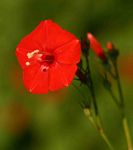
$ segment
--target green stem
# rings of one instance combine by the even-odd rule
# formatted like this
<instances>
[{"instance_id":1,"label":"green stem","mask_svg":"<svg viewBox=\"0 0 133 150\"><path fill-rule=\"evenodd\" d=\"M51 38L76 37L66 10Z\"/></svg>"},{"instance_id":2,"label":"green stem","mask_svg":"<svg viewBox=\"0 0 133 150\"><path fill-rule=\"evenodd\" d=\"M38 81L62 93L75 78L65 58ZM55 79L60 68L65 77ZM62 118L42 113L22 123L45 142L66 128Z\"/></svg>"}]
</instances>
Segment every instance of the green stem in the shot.
<instances>
[{"instance_id":1,"label":"green stem","mask_svg":"<svg viewBox=\"0 0 133 150\"><path fill-rule=\"evenodd\" d=\"M95 127L97 130L97 126L93 117L90 109L88 108L84 108L84 113L85 115L89 120L93 127Z\"/></svg>"},{"instance_id":2,"label":"green stem","mask_svg":"<svg viewBox=\"0 0 133 150\"><path fill-rule=\"evenodd\" d=\"M100 135L108 146L110 150L114 150L111 144L110 145L110 140L109 142L108 138L105 133L103 128L102 127L101 122L99 116L97 116L96 120L97 118L97 122L96 123L91 113L91 110L87 108L85 108L84 111L84 113L87 117L92 125L93 126L94 126Z\"/></svg>"},{"instance_id":3,"label":"green stem","mask_svg":"<svg viewBox=\"0 0 133 150\"><path fill-rule=\"evenodd\" d=\"M87 86L90 91L91 95L94 108L96 120L96 123L94 119L91 115L88 115L89 120L93 123L94 127L95 125L97 130L98 131L105 142L108 146L110 150L113 150L113 148L108 138L105 133L103 128L101 122L99 115L98 106L97 107L96 97L95 95L93 82L91 76L90 66L89 63L87 55L85 58L86 58L87 72L87 81L88 79L87 84Z\"/></svg>"},{"instance_id":4,"label":"green stem","mask_svg":"<svg viewBox=\"0 0 133 150\"><path fill-rule=\"evenodd\" d=\"M123 126L126 139L128 148L128 150L133 150L132 146L132 142L129 129L127 119L125 115L125 109L124 98L122 90L122 86L121 85L119 73L116 61L114 64L114 68L116 75L116 80L118 89L119 95L120 100L121 108L122 122Z\"/></svg>"},{"instance_id":5,"label":"green stem","mask_svg":"<svg viewBox=\"0 0 133 150\"><path fill-rule=\"evenodd\" d=\"M114 63L114 67L116 75L116 79L115 77L116 80L119 93L120 100L121 106L124 110L124 98L122 90L122 86L121 85L119 73L117 65L117 63Z\"/></svg>"},{"instance_id":6,"label":"green stem","mask_svg":"<svg viewBox=\"0 0 133 150\"><path fill-rule=\"evenodd\" d=\"M126 138L128 146L128 150L133 150L132 145L131 136L129 130L127 119L124 117L122 121L123 121L123 126Z\"/></svg>"},{"instance_id":7,"label":"green stem","mask_svg":"<svg viewBox=\"0 0 133 150\"><path fill-rule=\"evenodd\" d=\"M100 134L110 149L111 150L113 150L114 149L109 140L105 133L101 123L101 121L99 117L100 116L96 116L97 121L98 125L98 127L97 127Z\"/></svg>"},{"instance_id":8,"label":"green stem","mask_svg":"<svg viewBox=\"0 0 133 150\"><path fill-rule=\"evenodd\" d=\"M116 104L117 107L121 108L118 100L114 94L111 88L110 90L107 91L110 93L110 94L112 98Z\"/></svg>"},{"instance_id":9,"label":"green stem","mask_svg":"<svg viewBox=\"0 0 133 150\"><path fill-rule=\"evenodd\" d=\"M93 100L92 103L93 101L94 111L95 109L95 114L97 117L98 113L98 108L95 95L94 91L94 87L91 76L90 66L89 63L87 55L85 58L86 58L87 70L87 81L88 79L87 83L88 81L87 86L89 88L91 95L91 96Z\"/></svg>"}]
</instances>

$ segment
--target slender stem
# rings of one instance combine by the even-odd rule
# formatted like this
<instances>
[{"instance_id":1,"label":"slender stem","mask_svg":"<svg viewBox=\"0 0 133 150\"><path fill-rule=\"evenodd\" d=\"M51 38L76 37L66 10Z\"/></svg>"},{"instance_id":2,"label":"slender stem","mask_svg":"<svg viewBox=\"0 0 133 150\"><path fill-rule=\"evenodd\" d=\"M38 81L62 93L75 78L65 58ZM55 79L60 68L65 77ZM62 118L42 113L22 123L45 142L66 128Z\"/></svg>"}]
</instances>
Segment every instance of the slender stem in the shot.
<instances>
[{"instance_id":1,"label":"slender stem","mask_svg":"<svg viewBox=\"0 0 133 150\"><path fill-rule=\"evenodd\" d=\"M89 63L87 55L85 58L86 58L87 70L87 79L88 81L87 86L90 91L92 99L93 104L96 117L96 121L95 125L96 123L96 128L97 130L100 134L103 139L108 146L110 150L113 150L113 148L108 138L105 133L103 128L101 122L99 115L98 106L97 107L96 97L95 95L93 82L91 77L91 73ZM94 121L95 121L93 117L90 118L89 116L90 121L93 122L94 125Z\"/></svg>"},{"instance_id":2,"label":"slender stem","mask_svg":"<svg viewBox=\"0 0 133 150\"><path fill-rule=\"evenodd\" d=\"M86 58L87 70L87 81L88 79L87 87L89 88L93 101L93 103L96 117L98 114L98 108L95 95L94 91L94 87L91 76L90 66L89 63L87 55L85 58Z\"/></svg>"},{"instance_id":3,"label":"slender stem","mask_svg":"<svg viewBox=\"0 0 133 150\"><path fill-rule=\"evenodd\" d=\"M117 63L114 63L114 67L116 75L117 86L118 88L120 100L121 106L124 110L124 98L122 90L122 86L121 85L119 73L117 65Z\"/></svg>"},{"instance_id":4,"label":"slender stem","mask_svg":"<svg viewBox=\"0 0 133 150\"><path fill-rule=\"evenodd\" d=\"M92 125L93 126L94 126L105 142L108 146L110 150L114 150L111 144L110 143L110 142L107 137L102 127L101 122L99 116L97 116L97 121L96 123L91 113L91 110L87 108L85 108L84 111L84 113L87 117Z\"/></svg>"},{"instance_id":5,"label":"slender stem","mask_svg":"<svg viewBox=\"0 0 133 150\"><path fill-rule=\"evenodd\" d=\"M116 61L114 64L114 68L116 75L116 79L119 95L120 100L121 108L120 106L121 110L121 113L123 126L126 139L128 148L128 150L133 150L132 146L132 142L130 133L128 125L127 119L125 115L125 109L124 98L122 90L122 86L121 85L119 73Z\"/></svg>"},{"instance_id":6,"label":"slender stem","mask_svg":"<svg viewBox=\"0 0 133 150\"><path fill-rule=\"evenodd\" d=\"M94 119L92 115L91 109L87 108L84 108L84 113L85 115L89 120L93 127L94 126L97 130L97 126Z\"/></svg>"},{"instance_id":7,"label":"slender stem","mask_svg":"<svg viewBox=\"0 0 133 150\"><path fill-rule=\"evenodd\" d=\"M114 149L110 143L106 135L103 130L99 130L100 133L102 137L110 149L110 150L114 150Z\"/></svg>"},{"instance_id":8,"label":"slender stem","mask_svg":"<svg viewBox=\"0 0 133 150\"><path fill-rule=\"evenodd\" d=\"M113 101L114 100L121 111L122 120L124 131L126 138L126 139L128 146L128 150L133 150L132 148L132 144L131 137L129 130L127 119L128 118L124 117L125 115L120 105L119 104L117 99L113 93L112 92L112 95L110 90L111 97L112 96Z\"/></svg>"},{"instance_id":9,"label":"slender stem","mask_svg":"<svg viewBox=\"0 0 133 150\"><path fill-rule=\"evenodd\" d=\"M101 123L101 121L98 115L97 117L96 120L97 118L98 128L99 132L102 137L110 149L111 150L113 150L114 149L109 140L105 133Z\"/></svg>"},{"instance_id":10,"label":"slender stem","mask_svg":"<svg viewBox=\"0 0 133 150\"><path fill-rule=\"evenodd\" d=\"M108 146L110 150L114 150L114 149L111 144L106 135L103 129L101 129L103 128L99 129L99 132L102 137Z\"/></svg>"},{"instance_id":11,"label":"slender stem","mask_svg":"<svg viewBox=\"0 0 133 150\"><path fill-rule=\"evenodd\" d=\"M116 77L111 70L108 70L109 74L114 78L116 78Z\"/></svg>"},{"instance_id":12,"label":"slender stem","mask_svg":"<svg viewBox=\"0 0 133 150\"><path fill-rule=\"evenodd\" d=\"M126 138L128 145L128 150L133 150L132 145L131 136L129 130L128 123L126 118L123 118L123 125Z\"/></svg>"},{"instance_id":13,"label":"slender stem","mask_svg":"<svg viewBox=\"0 0 133 150\"><path fill-rule=\"evenodd\" d=\"M121 108L120 107L120 105L118 100L114 94L111 88L110 90L107 91L110 93L110 94L115 103L116 103L117 107Z\"/></svg>"}]
</instances>

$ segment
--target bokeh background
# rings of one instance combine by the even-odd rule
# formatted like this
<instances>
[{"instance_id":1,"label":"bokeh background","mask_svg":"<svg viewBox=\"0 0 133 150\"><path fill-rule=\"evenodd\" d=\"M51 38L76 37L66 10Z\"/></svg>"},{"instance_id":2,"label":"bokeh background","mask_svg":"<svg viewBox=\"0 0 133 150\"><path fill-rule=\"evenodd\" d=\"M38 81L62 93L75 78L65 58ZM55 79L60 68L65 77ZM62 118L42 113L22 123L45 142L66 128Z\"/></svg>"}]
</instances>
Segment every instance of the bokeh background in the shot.
<instances>
[{"instance_id":1,"label":"bokeh background","mask_svg":"<svg viewBox=\"0 0 133 150\"><path fill-rule=\"evenodd\" d=\"M133 59L133 0L60 0L0 0L0 150L79 150L107 150L108 148L97 132L89 123L78 103L82 98L79 93L73 86L55 93L51 93L46 95L33 95L26 91L23 85L21 70L15 56L15 46L19 43L20 39L33 30L42 19L52 19L66 29L75 34L79 38L87 32L89 31L95 34L105 48L106 41L112 40L120 50L121 55L119 59L119 66L123 87L124 94L126 102L126 112L128 119L132 137L133 140ZM94 73L93 77L95 81L95 87L97 94L99 109L107 133L116 150L126 150L126 146L120 118L119 112L106 91L103 88L97 74L97 64L94 62L92 69ZM98 61L92 54L93 61ZM83 92L86 92L86 89L82 88Z\"/></svg>"}]
</instances>

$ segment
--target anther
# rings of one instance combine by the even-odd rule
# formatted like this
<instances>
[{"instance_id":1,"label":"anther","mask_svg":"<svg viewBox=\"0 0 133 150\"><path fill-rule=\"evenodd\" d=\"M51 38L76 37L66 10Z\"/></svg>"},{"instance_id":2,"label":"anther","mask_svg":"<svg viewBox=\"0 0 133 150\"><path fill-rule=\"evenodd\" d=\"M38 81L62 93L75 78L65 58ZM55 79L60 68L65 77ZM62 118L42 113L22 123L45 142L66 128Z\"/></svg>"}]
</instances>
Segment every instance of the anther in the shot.
<instances>
[{"instance_id":1,"label":"anther","mask_svg":"<svg viewBox=\"0 0 133 150\"><path fill-rule=\"evenodd\" d=\"M31 64L28 62L25 63L27 67L28 66Z\"/></svg>"},{"instance_id":2,"label":"anther","mask_svg":"<svg viewBox=\"0 0 133 150\"><path fill-rule=\"evenodd\" d=\"M48 70L50 68L47 66L42 66L42 71L44 72Z\"/></svg>"},{"instance_id":3,"label":"anther","mask_svg":"<svg viewBox=\"0 0 133 150\"><path fill-rule=\"evenodd\" d=\"M39 50L35 50L32 52L27 53L27 56L29 59L33 57L34 55L35 54L39 52Z\"/></svg>"}]
</instances>

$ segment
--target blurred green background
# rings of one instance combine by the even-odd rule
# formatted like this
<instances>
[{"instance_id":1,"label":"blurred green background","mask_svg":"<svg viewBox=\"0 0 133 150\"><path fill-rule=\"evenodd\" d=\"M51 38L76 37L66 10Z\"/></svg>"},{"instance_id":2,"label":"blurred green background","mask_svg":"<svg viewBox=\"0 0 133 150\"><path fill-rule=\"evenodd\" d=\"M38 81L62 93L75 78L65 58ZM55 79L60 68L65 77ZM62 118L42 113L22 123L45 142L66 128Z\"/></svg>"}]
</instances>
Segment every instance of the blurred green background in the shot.
<instances>
[{"instance_id":1,"label":"blurred green background","mask_svg":"<svg viewBox=\"0 0 133 150\"><path fill-rule=\"evenodd\" d=\"M66 29L73 33L80 38L83 35L88 31L94 33L102 43L103 47L105 47L106 42L110 40L113 41L120 50L121 56L119 60L121 76L126 103L126 113L128 117L130 129L131 129L132 139L133 139L133 64L133 1L131 0L62 0L0 0L0 80L0 150L79 150L107 150L108 148L95 129L90 125L88 120L84 115L78 103L82 98L73 86L58 92L45 95L32 95L25 90L22 79L22 73L15 55L15 46L19 43L20 39L33 30L42 19L52 19ZM98 103L105 129L112 143L117 150L126 150L126 146L120 118L119 112L106 91L103 88L96 74L97 72L97 64L94 63L93 67L95 84L95 88L97 93ZM85 92L86 89L81 89ZM94 56L94 62L96 59Z\"/></svg>"}]
</instances>

